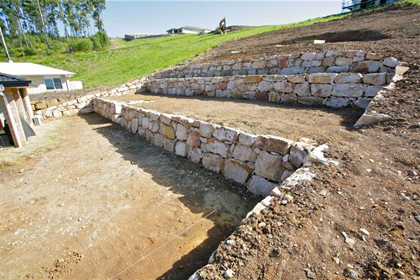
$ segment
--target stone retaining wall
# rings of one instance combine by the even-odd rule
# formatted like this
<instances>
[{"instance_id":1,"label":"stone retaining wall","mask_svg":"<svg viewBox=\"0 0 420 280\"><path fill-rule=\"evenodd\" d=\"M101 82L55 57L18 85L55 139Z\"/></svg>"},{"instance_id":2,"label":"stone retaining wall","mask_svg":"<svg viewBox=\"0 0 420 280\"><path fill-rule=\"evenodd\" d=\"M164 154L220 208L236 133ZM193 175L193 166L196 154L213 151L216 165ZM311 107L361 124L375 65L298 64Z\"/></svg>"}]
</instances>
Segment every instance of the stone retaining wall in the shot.
<instances>
[{"instance_id":1,"label":"stone retaining wall","mask_svg":"<svg viewBox=\"0 0 420 280\"><path fill-rule=\"evenodd\" d=\"M400 63L395 58L382 56L377 54L351 50L331 50L326 52L314 53L308 53L288 55L278 55L257 59L247 59L190 65L184 65L165 70L158 72L153 75L155 79L170 78L203 77L232 76L239 75L256 75L271 74L292 75L296 74L325 72L330 73L343 73L347 72L362 73L389 73L394 71L394 68Z\"/></svg>"},{"instance_id":2,"label":"stone retaining wall","mask_svg":"<svg viewBox=\"0 0 420 280\"><path fill-rule=\"evenodd\" d=\"M119 124L134 133L146 138L146 140L175 154L184 157L213 171L222 174L227 178L237 183L244 185L255 194L266 196L277 186L287 179L299 168L310 165L316 158L312 152L317 149L307 141L297 142L279 137L264 135L251 135L234 129L175 115L165 114L150 110L135 107L114 101L97 98L93 102L95 112Z\"/></svg>"},{"instance_id":3,"label":"stone retaining wall","mask_svg":"<svg viewBox=\"0 0 420 280\"><path fill-rule=\"evenodd\" d=\"M92 100L99 97L116 96L126 95L135 93L142 88L147 78L140 78L140 79L127 83L115 88L107 90L99 90L90 94L77 98L73 100L65 101L61 103L56 99L38 102L33 105L34 115L40 116L44 119L49 118L55 118L63 116L68 116L87 113L93 112L93 104Z\"/></svg>"},{"instance_id":4,"label":"stone retaining wall","mask_svg":"<svg viewBox=\"0 0 420 280\"><path fill-rule=\"evenodd\" d=\"M393 75L392 73L371 73L367 74L353 73L312 73L314 74L292 75L265 75L210 77L175 78L159 79L152 79L145 84L147 91L158 94L182 95L187 96L204 96L232 98L240 98L254 100L267 100L271 102L292 103L299 103L307 105L324 105L332 107L343 107L353 103L360 107L365 108L373 97L390 81Z\"/></svg>"}]
</instances>

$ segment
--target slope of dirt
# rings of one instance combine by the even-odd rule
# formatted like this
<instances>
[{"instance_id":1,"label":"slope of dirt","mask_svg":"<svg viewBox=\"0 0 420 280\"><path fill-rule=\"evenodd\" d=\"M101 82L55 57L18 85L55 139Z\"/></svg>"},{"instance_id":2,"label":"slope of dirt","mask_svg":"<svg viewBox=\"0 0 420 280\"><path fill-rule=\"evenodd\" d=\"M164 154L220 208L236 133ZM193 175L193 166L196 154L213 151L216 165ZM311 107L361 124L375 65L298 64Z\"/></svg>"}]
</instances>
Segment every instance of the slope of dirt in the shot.
<instances>
[{"instance_id":1,"label":"slope of dirt","mask_svg":"<svg viewBox=\"0 0 420 280\"><path fill-rule=\"evenodd\" d=\"M305 52L313 52L336 49L351 49L376 52L386 55L392 55L400 59L404 58L409 62L406 56L419 58L420 30L420 6L402 3L391 5L381 9L356 13L345 18L324 23L318 23L310 26L274 31L253 36L234 41L228 42L197 57L192 63L208 62L235 59L255 58L272 55ZM327 40L325 44L309 44L304 42L311 39Z\"/></svg>"},{"instance_id":2,"label":"slope of dirt","mask_svg":"<svg viewBox=\"0 0 420 280\"><path fill-rule=\"evenodd\" d=\"M285 205L277 198L263 214L249 217L229 239L235 240L221 245L215 255L215 262L199 271L203 279L223 279L227 270L231 268L234 274L231 279L420 279L419 253L420 219L420 112L420 8L401 3L381 10L361 13L345 19L303 28L273 32L226 44L205 54L198 60L205 61L232 59L231 50L241 50L235 57L241 58L283 53L290 53L336 49L354 49L375 52L396 57L409 63L410 70L405 74L405 80L398 82L395 91L387 91L383 100L375 105L375 111L391 115L392 120L375 126L353 131L353 141L340 145L331 144L328 156L339 160L340 164L336 167L316 167L317 176L311 183L303 183L288 192L294 199ZM323 45L303 44L292 44L279 47L274 46L287 41L292 42L311 35L343 32L342 41ZM364 41L362 32L357 43L351 35L347 42L345 32L350 30L353 35L356 30L370 30L367 34L379 33L387 38Z\"/></svg>"},{"instance_id":3,"label":"slope of dirt","mask_svg":"<svg viewBox=\"0 0 420 280\"><path fill-rule=\"evenodd\" d=\"M266 134L279 136L298 141L302 137L308 137L321 143L344 143L351 140L352 135L349 130L364 111L356 108L345 108L337 109L321 107L298 105L287 105L258 101L240 100L221 98L197 97L183 97L159 95L143 94L141 95L129 95L109 98L111 99L126 102L144 100L153 102L149 103L137 103L132 105L161 112L181 115L208 122L238 129L251 134Z\"/></svg>"},{"instance_id":4,"label":"slope of dirt","mask_svg":"<svg viewBox=\"0 0 420 280\"><path fill-rule=\"evenodd\" d=\"M36 155L17 167L0 170L0 279L112 279L171 279L185 279L206 262L208 257L225 237L232 233L241 220L257 201L218 175L203 169L183 158L176 157L130 133L121 127L95 114L79 117L74 117L51 121L44 125L50 132L59 129L62 134L59 145L44 153ZM33 137L29 145L42 140L47 141L51 134L47 132Z\"/></svg>"}]
</instances>

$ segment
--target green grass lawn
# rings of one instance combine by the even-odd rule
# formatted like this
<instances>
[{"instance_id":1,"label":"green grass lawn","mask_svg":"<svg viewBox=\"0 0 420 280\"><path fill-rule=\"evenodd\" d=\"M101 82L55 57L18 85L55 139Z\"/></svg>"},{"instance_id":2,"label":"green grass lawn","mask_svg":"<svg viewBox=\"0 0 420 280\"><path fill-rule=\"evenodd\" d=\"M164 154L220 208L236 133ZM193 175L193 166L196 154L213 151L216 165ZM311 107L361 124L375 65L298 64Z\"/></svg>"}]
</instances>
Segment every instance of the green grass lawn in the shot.
<instances>
[{"instance_id":1,"label":"green grass lawn","mask_svg":"<svg viewBox=\"0 0 420 280\"><path fill-rule=\"evenodd\" d=\"M180 35L138 40L127 42L121 39L113 41L114 48L106 51L76 54L72 55L68 54L62 54L35 56L23 58L13 58L17 62L33 62L74 72L77 74L72 77L72 80L81 80L85 87L111 86L120 84L140 77L158 70L184 61L190 59L199 54L210 49L218 46L226 42L262 33L281 29L305 26L316 23L329 21L345 17L346 15L335 15L326 17L313 19L297 23L283 25L254 27L241 30L220 35L211 34L201 35ZM4 56L0 60L5 61Z\"/></svg>"}]
</instances>

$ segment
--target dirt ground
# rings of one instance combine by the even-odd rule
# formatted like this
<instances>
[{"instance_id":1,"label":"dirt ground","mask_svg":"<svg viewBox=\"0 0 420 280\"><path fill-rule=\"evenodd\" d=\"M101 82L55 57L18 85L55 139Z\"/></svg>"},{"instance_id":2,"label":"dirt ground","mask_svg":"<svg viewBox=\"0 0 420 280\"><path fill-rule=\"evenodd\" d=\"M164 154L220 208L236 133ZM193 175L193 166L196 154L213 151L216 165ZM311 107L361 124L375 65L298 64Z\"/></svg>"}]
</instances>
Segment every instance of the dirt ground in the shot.
<instances>
[{"instance_id":1,"label":"dirt ground","mask_svg":"<svg viewBox=\"0 0 420 280\"><path fill-rule=\"evenodd\" d=\"M329 142L340 143L351 141L351 134L349 130L364 111L355 108L337 109L299 105L290 105L278 104L260 101L252 101L220 98L200 97L184 97L144 94L139 95L131 95L116 97L110 99L127 102L143 100L154 102L148 103L134 103L131 105L162 112L176 114L193 118L238 129L251 134L266 134L284 137L289 139L298 140L302 137L308 137L321 143Z\"/></svg>"},{"instance_id":2,"label":"dirt ground","mask_svg":"<svg viewBox=\"0 0 420 280\"><path fill-rule=\"evenodd\" d=\"M405 74L405 80L397 83L395 91L389 91L384 94L385 98L375 105L374 110L390 115L393 120L371 127L352 131L353 140L341 145L332 142L327 156L340 160L339 166L316 167L317 176L311 183L303 183L288 192L294 199L284 207L278 199L261 215L248 218L230 238L236 242L220 246L215 256L215 262L201 270L202 279L223 279L226 269L233 269L235 279L420 279L419 245L420 203L420 70L420 8L403 4L388 7L379 11L361 13L348 18L328 23L318 24L308 27L272 32L225 44L197 58L198 62L262 56L271 54L305 52L332 49L353 49L376 52L396 57L409 63L410 70ZM309 37L335 41L323 45L299 44L298 40ZM231 55L232 50L240 50L239 54Z\"/></svg>"},{"instance_id":3,"label":"dirt ground","mask_svg":"<svg viewBox=\"0 0 420 280\"><path fill-rule=\"evenodd\" d=\"M43 126L44 131L31 139L30 145L37 145L41 141L48 141L50 136L58 130L61 134L56 145L33 156L15 166L0 170L0 184L2 192L0 199L0 279L186 279L197 269L207 263L208 258L222 240L232 233L246 214L258 201L219 176L203 169L183 158L176 157L152 145L96 114L91 114L81 117L65 118L48 122Z\"/></svg>"}]
</instances>

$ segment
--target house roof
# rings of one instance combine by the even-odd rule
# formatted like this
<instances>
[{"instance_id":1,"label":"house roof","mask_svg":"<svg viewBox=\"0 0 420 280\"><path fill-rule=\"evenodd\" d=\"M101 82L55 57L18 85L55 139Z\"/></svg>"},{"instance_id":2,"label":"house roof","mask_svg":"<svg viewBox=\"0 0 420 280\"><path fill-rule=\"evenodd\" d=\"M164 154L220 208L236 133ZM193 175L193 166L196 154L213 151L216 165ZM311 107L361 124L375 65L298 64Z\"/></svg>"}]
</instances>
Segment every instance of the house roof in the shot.
<instances>
[{"instance_id":1,"label":"house roof","mask_svg":"<svg viewBox=\"0 0 420 280\"><path fill-rule=\"evenodd\" d=\"M56 75L66 75L71 76L75 74L75 73L67 71L46 66L38 64L32 63L20 63L12 62L14 63L4 62L0 62L0 72L5 73L10 75L21 76L33 76Z\"/></svg>"},{"instance_id":2,"label":"house roof","mask_svg":"<svg viewBox=\"0 0 420 280\"><path fill-rule=\"evenodd\" d=\"M201 31L206 29L198 27L192 26L184 26L179 29L181 29L182 28L194 30Z\"/></svg>"},{"instance_id":3,"label":"house roof","mask_svg":"<svg viewBox=\"0 0 420 280\"><path fill-rule=\"evenodd\" d=\"M31 82L32 81L19 77L2 73L0 73L0 85L3 85L5 88L10 87L28 87Z\"/></svg>"}]
</instances>

